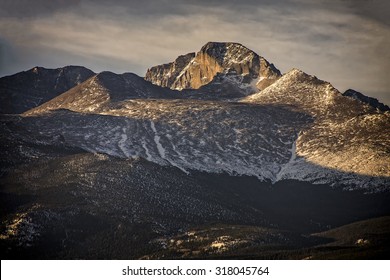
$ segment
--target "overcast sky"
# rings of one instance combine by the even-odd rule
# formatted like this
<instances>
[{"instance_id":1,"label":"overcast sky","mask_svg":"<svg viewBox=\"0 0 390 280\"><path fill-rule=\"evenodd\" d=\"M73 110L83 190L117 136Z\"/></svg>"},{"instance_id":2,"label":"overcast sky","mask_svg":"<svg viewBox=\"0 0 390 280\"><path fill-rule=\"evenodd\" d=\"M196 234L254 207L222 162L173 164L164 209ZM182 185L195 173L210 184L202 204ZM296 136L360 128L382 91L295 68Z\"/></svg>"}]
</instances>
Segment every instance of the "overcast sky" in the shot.
<instances>
[{"instance_id":1,"label":"overcast sky","mask_svg":"<svg viewBox=\"0 0 390 280\"><path fill-rule=\"evenodd\" d=\"M0 0L0 77L39 66L54 68L70 65L82 65L96 72L108 70L118 73L131 72L143 76L148 67L174 60L178 55L199 50L207 41L229 41L241 43L273 63L284 73L295 67L330 82L341 91L352 88L374 97L390 105L390 1L386 0L247 0L204 0L196 1L162 0L118 1L58 0Z\"/></svg>"}]
</instances>

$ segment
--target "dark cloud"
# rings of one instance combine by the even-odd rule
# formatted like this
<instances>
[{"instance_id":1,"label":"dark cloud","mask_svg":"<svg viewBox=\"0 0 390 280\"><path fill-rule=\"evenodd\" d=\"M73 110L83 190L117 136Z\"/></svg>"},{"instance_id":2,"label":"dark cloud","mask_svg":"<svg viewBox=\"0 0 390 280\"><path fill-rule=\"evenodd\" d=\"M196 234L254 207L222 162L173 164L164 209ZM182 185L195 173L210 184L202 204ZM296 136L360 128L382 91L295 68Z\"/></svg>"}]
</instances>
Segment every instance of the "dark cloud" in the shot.
<instances>
[{"instance_id":1,"label":"dark cloud","mask_svg":"<svg viewBox=\"0 0 390 280\"><path fill-rule=\"evenodd\" d=\"M17 57L17 53L12 46L7 40L0 38L0 73L3 73L7 71L6 69L10 67L9 66L13 64L18 64L15 61Z\"/></svg>"},{"instance_id":2,"label":"dark cloud","mask_svg":"<svg viewBox=\"0 0 390 280\"><path fill-rule=\"evenodd\" d=\"M58 11L73 7L79 4L81 0L19 0L0 0L0 16L5 17L12 17L23 18L36 17L44 15L52 14Z\"/></svg>"},{"instance_id":3,"label":"dark cloud","mask_svg":"<svg viewBox=\"0 0 390 280\"><path fill-rule=\"evenodd\" d=\"M355 13L360 16L365 17L386 25L390 26L390 2L386 0L337 0L340 1L349 8Z\"/></svg>"},{"instance_id":4,"label":"dark cloud","mask_svg":"<svg viewBox=\"0 0 390 280\"><path fill-rule=\"evenodd\" d=\"M339 12L341 14L353 14L390 26L390 1L386 0L318 0L314 1L310 0L296 0L307 5L313 5L313 1L318 8L331 10Z\"/></svg>"}]
</instances>

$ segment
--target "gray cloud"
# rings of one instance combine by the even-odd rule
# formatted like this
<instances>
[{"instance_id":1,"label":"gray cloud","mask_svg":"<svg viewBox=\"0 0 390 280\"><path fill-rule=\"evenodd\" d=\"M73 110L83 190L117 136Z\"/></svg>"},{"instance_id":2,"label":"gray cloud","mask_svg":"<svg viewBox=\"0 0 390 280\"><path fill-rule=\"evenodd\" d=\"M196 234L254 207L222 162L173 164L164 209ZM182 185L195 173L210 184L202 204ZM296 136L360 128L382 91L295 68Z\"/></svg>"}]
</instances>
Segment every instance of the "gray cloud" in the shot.
<instances>
[{"instance_id":1,"label":"gray cloud","mask_svg":"<svg viewBox=\"0 0 390 280\"><path fill-rule=\"evenodd\" d=\"M336 7L334 8L341 7L346 7L351 10L357 15L368 18L383 24L390 25L390 2L382 0L332 0L338 2L337 5L331 5L327 4L331 7L329 8Z\"/></svg>"},{"instance_id":2,"label":"gray cloud","mask_svg":"<svg viewBox=\"0 0 390 280\"><path fill-rule=\"evenodd\" d=\"M18 8L14 6L14 14L19 16L0 18L0 29L3 58L5 53L13 53L7 59L0 61L0 75L9 74L36 66L58 67L70 64L81 64L95 71L110 70L116 72L128 71L143 75L148 67L173 60L180 54L198 50L208 41L235 41L243 44L267 58L284 72L296 67L330 82L342 91L350 87L376 97L390 105L388 73L390 57L388 52L390 39L390 28L380 17L374 20L375 14L361 15L368 3L361 6L353 5L351 1L335 0L323 1L294 0L274 1L217 1L213 0L203 1L141 1L90 1L56 1L58 5L38 9L24 18L22 12L17 13Z\"/></svg>"},{"instance_id":3,"label":"gray cloud","mask_svg":"<svg viewBox=\"0 0 390 280\"><path fill-rule=\"evenodd\" d=\"M80 3L81 0L32 0L0 0L0 16L5 17L27 18L32 17L36 17L40 16L54 13L74 6Z\"/></svg>"}]
</instances>

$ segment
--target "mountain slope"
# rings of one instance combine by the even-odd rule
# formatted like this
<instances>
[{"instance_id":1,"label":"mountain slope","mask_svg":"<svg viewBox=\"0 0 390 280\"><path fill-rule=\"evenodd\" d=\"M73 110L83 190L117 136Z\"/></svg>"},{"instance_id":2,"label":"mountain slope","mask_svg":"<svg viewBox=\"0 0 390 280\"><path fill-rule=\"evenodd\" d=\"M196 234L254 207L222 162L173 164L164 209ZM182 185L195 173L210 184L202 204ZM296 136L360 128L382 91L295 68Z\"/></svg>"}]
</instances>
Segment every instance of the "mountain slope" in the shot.
<instances>
[{"instance_id":1,"label":"mountain slope","mask_svg":"<svg viewBox=\"0 0 390 280\"><path fill-rule=\"evenodd\" d=\"M372 107L350 98L344 96L335 89L328 83L306 74L294 68L274 84L258 94L254 94L243 99L243 102L248 102L252 104L270 104L289 105L299 112L305 112L314 118L314 123L300 132L296 142L296 153L297 157L284 168L281 178L291 178L305 180L316 180L323 177L319 182L327 181L336 181L335 178L339 178L338 172L342 171L350 174L349 178L344 181L344 185L350 185L354 176L363 175L390 177L390 155L389 151L390 143L390 114L378 112ZM333 170L320 176L316 173L323 171L305 167L307 162ZM386 187L390 184L387 178L381 185ZM324 178L328 176L328 180Z\"/></svg>"},{"instance_id":2,"label":"mountain slope","mask_svg":"<svg viewBox=\"0 0 390 280\"><path fill-rule=\"evenodd\" d=\"M40 67L34 67L33 69L10 76L0 78L0 113L5 114L15 114L22 113L28 110L46 102L81 83L94 75L92 71L84 67L78 66L66 66L66 67L55 69L47 69Z\"/></svg>"},{"instance_id":3,"label":"mountain slope","mask_svg":"<svg viewBox=\"0 0 390 280\"><path fill-rule=\"evenodd\" d=\"M148 82L136 75L131 73L127 73L119 75L111 72L102 72L95 75L86 81L42 105L32 109L25 113L25 115L31 115L58 109L67 109L78 112L100 112L102 108L111 106L114 103L130 99L143 98L180 98L180 93L167 89L163 89Z\"/></svg>"},{"instance_id":4,"label":"mountain slope","mask_svg":"<svg viewBox=\"0 0 390 280\"><path fill-rule=\"evenodd\" d=\"M229 43L209 42L201 48L201 50L195 55L191 53L185 56L181 56L172 63L156 66L149 69L145 75L145 79L155 84L179 90L186 89L197 89L211 82L218 73L233 73L239 76L245 77L245 84L253 84L253 91L256 89L263 89L272 83L280 77L280 71L277 69L265 59L242 45L237 43Z\"/></svg>"},{"instance_id":5,"label":"mountain slope","mask_svg":"<svg viewBox=\"0 0 390 280\"><path fill-rule=\"evenodd\" d=\"M28 138L34 139L33 135L39 132L39 136L57 141L59 134L73 147L81 148L91 152L101 152L120 157L142 157L157 164L174 166L187 173L193 170L255 176L262 180L275 182L287 179L293 179L337 185L346 188L361 188L375 190L388 189L390 173L390 156L388 150L390 143L390 116L358 101L341 95L332 85L295 68L261 92L246 97L237 103L237 97L244 96L245 87L236 87L240 82L223 83L218 87L217 83L211 83L196 90L174 91L156 86L133 74L118 75L107 72L103 72L43 105L26 112L23 116L38 116L32 120L24 119L26 126L23 130L30 131ZM39 115L58 109L67 109L75 112L99 114L95 116L76 115L66 111L51 113L44 117ZM226 92L212 92L219 88ZM216 75L224 79L227 74Z\"/></svg>"},{"instance_id":6,"label":"mountain slope","mask_svg":"<svg viewBox=\"0 0 390 280\"><path fill-rule=\"evenodd\" d=\"M154 258L229 258L302 258L302 252L293 251L321 244L326 240L308 235L366 218L390 214L390 193L364 194L360 191L348 192L331 188L326 185L313 186L309 183L294 181L282 181L274 184L263 182L253 177L192 171L189 175L168 163L164 166L137 157L129 158L119 154L121 148L117 147L118 154L88 152L73 148L78 141L89 147L108 148L120 139L123 151L130 151L140 135L145 135L140 127L135 127L127 117L79 114L63 110L35 117L1 116L0 145L12 154L0 158L7 166L0 173L0 206L1 212L0 241L1 257L8 259L50 258L57 259L129 259L145 257ZM159 153L157 144L145 142L150 154L154 158ZM123 141L121 128L129 128L128 138L134 137L127 147ZM169 149L162 134L158 140L168 156ZM155 127L158 133L163 126L156 122ZM305 258L308 251L304 249Z\"/></svg>"},{"instance_id":7,"label":"mountain slope","mask_svg":"<svg viewBox=\"0 0 390 280\"><path fill-rule=\"evenodd\" d=\"M39 115L35 113L21 119L12 125L19 134L14 136L30 143L56 143L60 135L66 145L85 149L91 152L100 152L124 158L141 157L159 164L174 166L186 172L197 170L220 173L225 172L232 174L252 175L264 180L273 180L281 165L287 162L291 155L290 148L296 136L296 131L311 120L304 115L277 107L267 106L249 106L241 103L192 100L154 100L136 99L121 102L101 109L98 114L81 114L64 110L59 110ZM85 113L83 108L80 113ZM272 125L268 124L272 119Z\"/></svg>"}]
</instances>

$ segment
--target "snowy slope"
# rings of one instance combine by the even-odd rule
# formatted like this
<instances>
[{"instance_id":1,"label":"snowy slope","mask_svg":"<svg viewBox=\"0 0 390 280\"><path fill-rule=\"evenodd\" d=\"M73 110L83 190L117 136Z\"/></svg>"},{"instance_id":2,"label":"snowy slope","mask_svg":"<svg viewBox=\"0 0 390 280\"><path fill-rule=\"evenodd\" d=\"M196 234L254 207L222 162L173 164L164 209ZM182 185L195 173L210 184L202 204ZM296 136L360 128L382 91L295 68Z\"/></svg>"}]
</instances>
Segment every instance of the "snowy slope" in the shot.
<instances>
[{"instance_id":1,"label":"snowy slope","mask_svg":"<svg viewBox=\"0 0 390 280\"><path fill-rule=\"evenodd\" d=\"M244 98L242 102L253 104L272 105L280 104L293 106L294 110L306 113L313 117L314 123L300 131L299 135L296 141L296 158L284 168L278 178L305 180L321 183L330 183L336 185L343 185L353 188L357 186L387 188L389 184L390 170L390 155L388 151L390 144L390 114L378 111L373 107L344 96L329 84L294 68L274 84L263 91Z\"/></svg>"},{"instance_id":2,"label":"snowy slope","mask_svg":"<svg viewBox=\"0 0 390 280\"><path fill-rule=\"evenodd\" d=\"M22 137L25 141L46 144L54 144L60 136L64 141L63 145L82 148L91 152L98 152L125 158L141 157L162 165L169 165L177 167L183 171L199 170L209 172L249 175L255 176L263 180L274 180L281 166L290 160L291 154L290 149L298 129L311 120L306 115L289 111L279 107L250 105L228 102L189 100L153 100L135 99L119 103L103 110L98 114L82 114L62 110L23 118L14 125L21 126L16 130L26 132L16 137Z\"/></svg>"}]
</instances>

